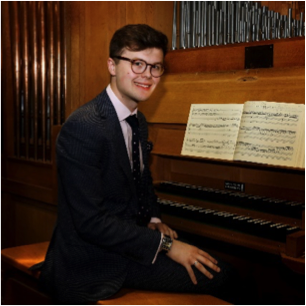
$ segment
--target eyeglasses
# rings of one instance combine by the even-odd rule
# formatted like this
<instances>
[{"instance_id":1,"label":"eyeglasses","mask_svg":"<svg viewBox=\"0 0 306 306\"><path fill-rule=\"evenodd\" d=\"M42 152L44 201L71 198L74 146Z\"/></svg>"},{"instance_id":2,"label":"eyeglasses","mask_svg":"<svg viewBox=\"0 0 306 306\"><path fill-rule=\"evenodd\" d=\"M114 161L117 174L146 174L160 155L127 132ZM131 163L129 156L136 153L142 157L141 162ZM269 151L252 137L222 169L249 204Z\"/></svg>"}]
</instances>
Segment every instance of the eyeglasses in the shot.
<instances>
[{"instance_id":1,"label":"eyeglasses","mask_svg":"<svg viewBox=\"0 0 306 306\"><path fill-rule=\"evenodd\" d=\"M162 76L164 72L164 67L163 65L159 63L155 64L149 64L143 60L137 59L134 60L119 56L115 56L113 57L122 60L128 61L131 63L131 67L132 71L136 74L140 74L144 72L147 68L147 66L150 66L150 72L152 76L153 77L157 78Z\"/></svg>"}]
</instances>

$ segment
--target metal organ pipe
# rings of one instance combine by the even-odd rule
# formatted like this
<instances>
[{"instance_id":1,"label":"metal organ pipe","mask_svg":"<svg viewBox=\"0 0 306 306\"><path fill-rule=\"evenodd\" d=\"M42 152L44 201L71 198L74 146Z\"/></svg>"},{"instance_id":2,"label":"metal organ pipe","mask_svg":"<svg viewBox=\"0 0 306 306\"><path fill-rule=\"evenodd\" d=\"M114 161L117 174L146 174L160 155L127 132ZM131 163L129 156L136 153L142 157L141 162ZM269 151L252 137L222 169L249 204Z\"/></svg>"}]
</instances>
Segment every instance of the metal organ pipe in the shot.
<instances>
[{"instance_id":1,"label":"metal organ pipe","mask_svg":"<svg viewBox=\"0 0 306 306\"><path fill-rule=\"evenodd\" d=\"M296 20L292 18L292 8L288 8L288 16L284 16L267 8L266 6L260 7L258 2L242 1L180 1L180 18L176 19L178 2L175 0L173 14L173 26L172 49L177 49L176 36L177 36L176 29L180 29L178 44L180 49L202 47L216 45L225 45L229 43L235 43L288 38L299 36L305 36L305 29L304 14L300 12L300 20Z\"/></svg>"}]
</instances>

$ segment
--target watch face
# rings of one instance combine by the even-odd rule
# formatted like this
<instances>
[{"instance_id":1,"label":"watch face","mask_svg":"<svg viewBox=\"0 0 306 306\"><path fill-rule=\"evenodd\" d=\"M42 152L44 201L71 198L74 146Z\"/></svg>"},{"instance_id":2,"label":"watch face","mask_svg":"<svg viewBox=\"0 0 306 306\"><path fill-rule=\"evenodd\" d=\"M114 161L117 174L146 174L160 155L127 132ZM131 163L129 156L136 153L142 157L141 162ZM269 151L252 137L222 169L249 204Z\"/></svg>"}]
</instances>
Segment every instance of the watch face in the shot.
<instances>
[{"instance_id":1,"label":"watch face","mask_svg":"<svg viewBox=\"0 0 306 306\"><path fill-rule=\"evenodd\" d=\"M162 245L162 249L166 251L169 251L172 245L172 239L170 237L166 236L163 237Z\"/></svg>"}]
</instances>

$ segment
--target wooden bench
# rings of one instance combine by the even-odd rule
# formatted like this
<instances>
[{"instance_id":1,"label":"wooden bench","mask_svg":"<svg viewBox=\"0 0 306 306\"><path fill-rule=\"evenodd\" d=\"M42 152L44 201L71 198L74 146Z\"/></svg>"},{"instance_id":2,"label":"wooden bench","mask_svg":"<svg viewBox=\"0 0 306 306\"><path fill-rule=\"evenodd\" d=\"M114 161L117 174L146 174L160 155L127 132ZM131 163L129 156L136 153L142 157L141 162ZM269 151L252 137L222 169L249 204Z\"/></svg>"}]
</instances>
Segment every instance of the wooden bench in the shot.
<instances>
[{"instance_id":1,"label":"wooden bench","mask_svg":"<svg viewBox=\"0 0 306 306\"><path fill-rule=\"evenodd\" d=\"M28 270L31 266L44 260L49 243L48 242L34 244L21 246L5 249L1 251L2 270L2 294L3 304L44 305L51 304L51 298L39 291L37 278L40 272ZM209 295L177 293L170 293L136 290L124 288L110 299L98 301L96 305L186 305L230 305L227 302Z\"/></svg>"}]
</instances>

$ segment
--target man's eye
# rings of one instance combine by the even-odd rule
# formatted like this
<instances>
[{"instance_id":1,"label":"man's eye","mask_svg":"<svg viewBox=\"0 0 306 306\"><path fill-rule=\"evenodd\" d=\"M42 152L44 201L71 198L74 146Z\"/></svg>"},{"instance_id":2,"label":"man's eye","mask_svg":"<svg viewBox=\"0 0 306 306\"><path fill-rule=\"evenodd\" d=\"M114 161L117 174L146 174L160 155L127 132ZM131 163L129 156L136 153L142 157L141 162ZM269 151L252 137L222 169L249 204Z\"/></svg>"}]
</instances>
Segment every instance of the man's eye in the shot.
<instances>
[{"instance_id":1,"label":"man's eye","mask_svg":"<svg viewBox=\"0 0 306 306\"><path fill-rule=\"evenodd\" d=\"M153 69L157 71L159 71L163 68L162 67L161 65L156 65L152 66Z\"/></svg>"},{"instance_id":2,"label":"man's eye","mask_svg":"<svg viewBox=\"0 0 306 306\"><path fill-rule=\"evenodd\" d=\"M141 67L145 65L144 62L140 61L135 61L133 64L138 67Z\"/></svg>"}]
</instances>

